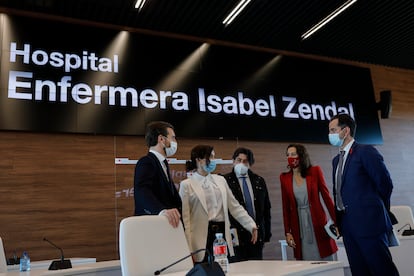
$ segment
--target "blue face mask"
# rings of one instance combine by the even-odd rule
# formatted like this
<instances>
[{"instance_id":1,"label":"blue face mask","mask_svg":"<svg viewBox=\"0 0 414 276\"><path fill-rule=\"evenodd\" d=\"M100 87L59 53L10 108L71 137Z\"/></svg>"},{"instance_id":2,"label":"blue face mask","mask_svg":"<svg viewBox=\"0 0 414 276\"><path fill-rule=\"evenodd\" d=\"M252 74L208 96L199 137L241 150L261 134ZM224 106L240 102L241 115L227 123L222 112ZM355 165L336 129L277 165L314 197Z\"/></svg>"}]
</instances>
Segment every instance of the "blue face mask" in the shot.
<instances>
[{"instance_id":1,"label":"blue face mask","mask_svg":"<svg viewBox=\"0 0 414 276\"><path fill-rule=\"evenodd\" d=\"M332 133L334 134L329 134L329 141L331 145L338 147L342 146L344 139L343 137L342 140L339 136L339 133Z\"/></svg>"},{"instance_id":2,"label":"blue face mask","mask_svg":"<svg viewBox=\"0 0 414 276\"><path fill-rule=\"evenodd\" d=\"M210 163L208 165L204 165L203 168L207 173L212 173L216 168L216 161L214 160L210 160Z\"/></svg>"}]
</instances>

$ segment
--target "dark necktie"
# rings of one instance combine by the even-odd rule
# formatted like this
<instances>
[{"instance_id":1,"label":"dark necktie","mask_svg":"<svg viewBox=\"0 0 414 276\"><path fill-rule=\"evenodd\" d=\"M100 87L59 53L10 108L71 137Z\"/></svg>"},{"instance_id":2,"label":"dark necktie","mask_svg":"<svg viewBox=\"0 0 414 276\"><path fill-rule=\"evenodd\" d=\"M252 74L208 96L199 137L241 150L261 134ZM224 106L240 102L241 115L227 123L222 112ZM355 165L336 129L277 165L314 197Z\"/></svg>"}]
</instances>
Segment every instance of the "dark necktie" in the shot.
<instances>
[{"instance_id":1,"label":"dark necktie","mask_svg":"<svg viewBox=\"0 0 414 276\"><path fill-rule=\"evenodd\" d=\"M344 208L344 207L341 195L342 177L343 164L344 160L345 151L341 150L340 152L338 164L337 168L336 187L336 199L337 207L339 210L343 210Z\"/></svg>"},{"instance_id":2,"label":"dark necktie","mask_svg":"<svg viewBox=\"0 0 414 276\"><path fill-rule=\"evenodd\" d=\"M167 159L163 159L165 160L163 161L166 167L167 173L167 177L170 183L170 188L174 194L174 192L175 186L172 179L169 168L169 165Z\"/></svg>"},{"instance_id":3,"label":"dark necktie","mask_svg":"<svg viewBox=\"0 0 414 276\"><path fill-rule=\"evenodd\" d=\"M246 206L247 211L252 218L255 219L254 212L253 202L249 191L248 186L245 175L244 177L241 177L242 179L243 192L245 200Z\"/></svg>"}]
</instances>

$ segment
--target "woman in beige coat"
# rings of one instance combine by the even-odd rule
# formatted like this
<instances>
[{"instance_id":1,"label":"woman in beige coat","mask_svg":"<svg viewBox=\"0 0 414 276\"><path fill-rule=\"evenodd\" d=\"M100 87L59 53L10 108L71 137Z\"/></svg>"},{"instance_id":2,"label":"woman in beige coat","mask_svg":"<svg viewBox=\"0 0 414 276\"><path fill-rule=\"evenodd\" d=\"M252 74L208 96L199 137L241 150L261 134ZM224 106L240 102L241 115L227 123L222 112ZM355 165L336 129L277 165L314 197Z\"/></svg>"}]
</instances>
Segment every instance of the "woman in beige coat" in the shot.
<instances>
[{"instance_id":1,"label":"woman in beige coat","mask_svg":"<svg viewBox=\"0 0 414 276\"><path fill-rule=\"evenodd\" d=\"M214 158L215 154L213 147L206 145L198 145L191 150L191 160L186 162L187 170L191 172L191 176L180 183L179 193L182 199L182 215L187 241L191 251L207 248L212 255L213 242L215 238L215 233L222 233L228 244L228 251L230 256L234 256L232 241L230 230L229 213L243 225L246 229L252 233L252 242L255 243L257 239L257 227L254 221L248 214L246 210L236 201L223 176L216 174L212 174L216 165ZM207 253L200 252L194 256L194 262L203 262L207 260Z\"/></svg>"}]
</instances>

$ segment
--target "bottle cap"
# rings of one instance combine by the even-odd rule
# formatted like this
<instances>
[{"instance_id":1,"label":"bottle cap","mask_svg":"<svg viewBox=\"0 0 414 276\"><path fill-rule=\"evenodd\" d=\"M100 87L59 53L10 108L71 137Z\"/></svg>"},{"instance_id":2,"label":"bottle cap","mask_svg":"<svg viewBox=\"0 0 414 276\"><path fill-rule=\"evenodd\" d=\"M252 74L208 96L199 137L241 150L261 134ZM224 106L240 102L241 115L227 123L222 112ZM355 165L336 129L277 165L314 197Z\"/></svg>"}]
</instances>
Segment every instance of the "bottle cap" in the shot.
<instances>
[{"instance_id":1,"label":"bottle cap","mask_svg":"<svg viewBox=\"0 0 414 276\"><path fill-rule=\"evenodd\" d=\"M223 237L223 233L217 233L215 234L216 238L222 238Z\"/></svg>"}]
</instances>

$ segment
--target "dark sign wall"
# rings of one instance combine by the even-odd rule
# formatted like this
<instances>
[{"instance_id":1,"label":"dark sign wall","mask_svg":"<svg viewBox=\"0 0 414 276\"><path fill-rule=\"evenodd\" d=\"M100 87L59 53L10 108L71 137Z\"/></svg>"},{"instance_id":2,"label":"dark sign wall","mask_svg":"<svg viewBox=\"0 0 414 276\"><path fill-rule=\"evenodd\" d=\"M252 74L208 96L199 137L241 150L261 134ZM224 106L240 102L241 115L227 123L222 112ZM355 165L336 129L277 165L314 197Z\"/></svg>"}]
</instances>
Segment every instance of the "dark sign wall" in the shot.
<instances>
[{"instance_id":1,"label":"dark sign wall","mask_svg":"<svg viewBox=\"0 0 414 276\"><path fill-rule=\"evenodd\" d=\"M55 33L45 31L50 22L17 17L4 16L1 27L2 39L0 82L0 129L57 132L66 132L127 135L143 135L147 121L164 120L174 123L180 136L191 137L215 137L279 141L327 142L328 121L335 113L344 112L351 114L358 121L357 137L361 143L382 144L382 138L369 69L314 61L188 41L52 22L59 31Z\"/></svg>"}]
</instances>

